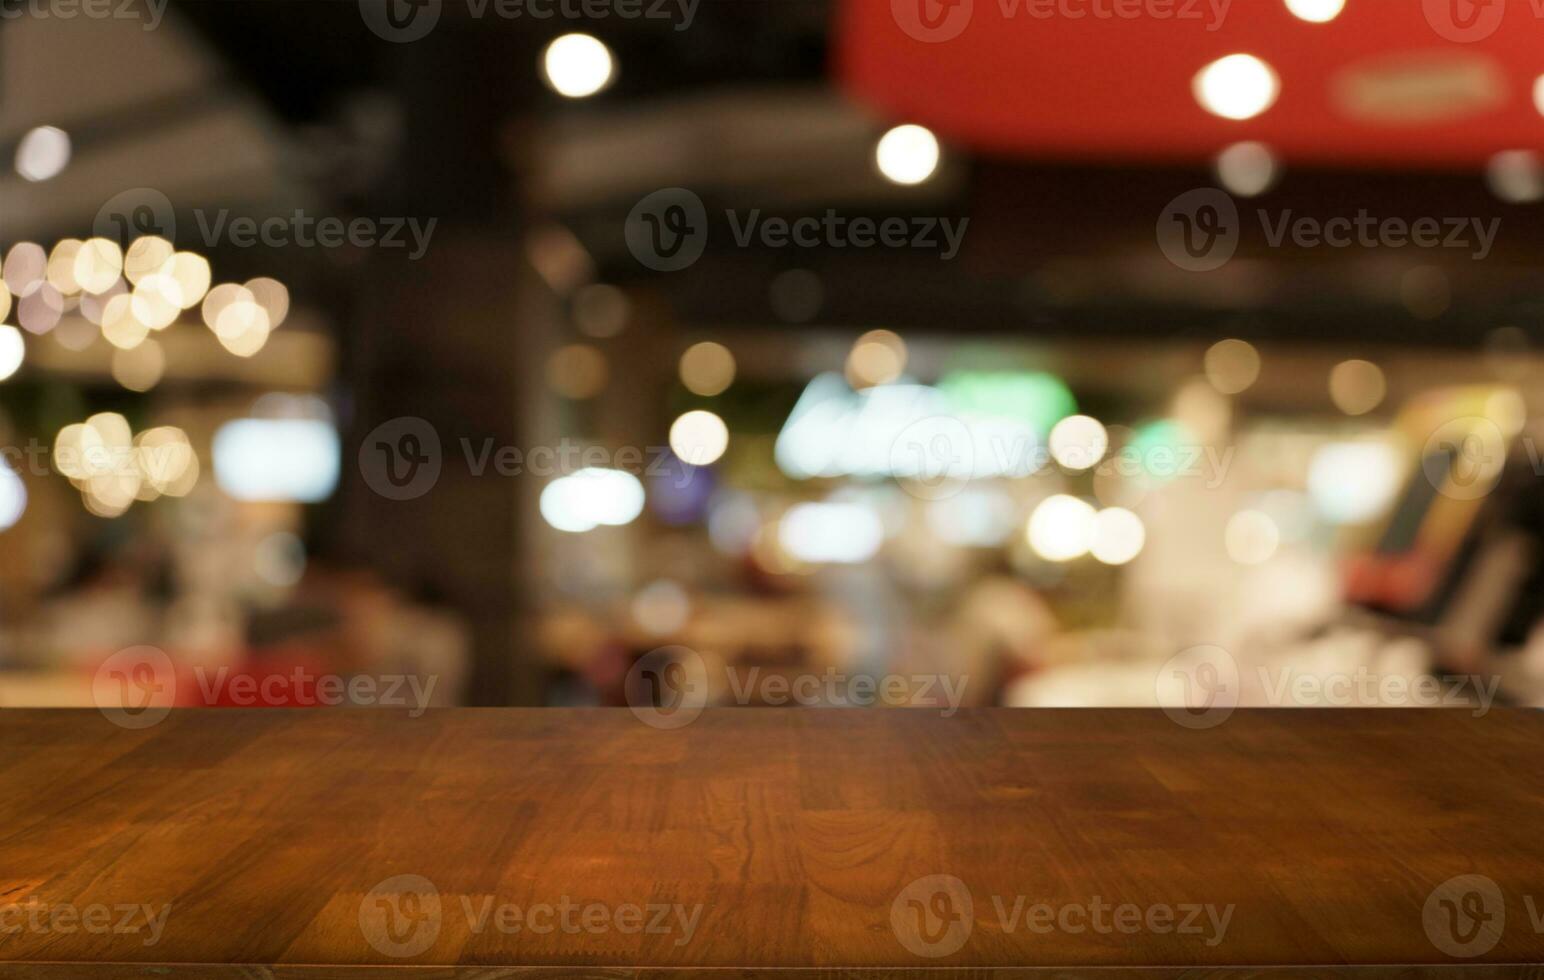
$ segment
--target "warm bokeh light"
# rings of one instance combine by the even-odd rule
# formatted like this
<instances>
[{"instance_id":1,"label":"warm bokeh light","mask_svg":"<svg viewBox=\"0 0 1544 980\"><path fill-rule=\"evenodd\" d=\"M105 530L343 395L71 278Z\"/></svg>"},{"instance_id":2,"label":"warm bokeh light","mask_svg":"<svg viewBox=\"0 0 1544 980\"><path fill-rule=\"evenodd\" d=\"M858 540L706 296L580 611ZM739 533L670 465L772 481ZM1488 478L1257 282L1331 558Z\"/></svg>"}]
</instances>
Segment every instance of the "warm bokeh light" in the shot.
<instances>
[{"instance_id":1,"label":"warm bokeh light","mask_svg":"<svg viewBox=\"0 0 1544 980\"><path fill-rule=\"evenodd\" d=\"M1144 524L1136 514L1129 510L1118 507L1111 507L1099 511L1095 516L1090 551L1095 559L1107 565L1123 565L1133 560L1141 551L1145 543L1146 534Z\"/></svg>"},{"instance_id":2,"label":"warm bokeh light","mask_svg":"<svg viewBox=\"0 0 1544 980\"><path fill-rule=\"evenodd\" d=\"M849 382L855 388L869 387L893 382L900 378L908 363L908 352L904 341L891 330L877 329L868 332L859 337L850 352L846 366L846 374Z\"/></svg>"},{"instance_id":3,"label":"warm bokeh light","mask_svg":"<svg viewBox=\"0 0 1544 980\"><path fill-rule=\"evenodd\" d=\"M250 294L253 302L263 309L270 329L278 329L287 318L290 308L290 295L288 289L279 281L270 277L257 277L246 282L244 287Z\"/></svg>"},{"instance_id":4,"label":"warm bokeh light","mask_svg":"<svg viewBox=\"0 0 1544 980\"><path fill-rule=\"evenodd\" d=\"M62 295L69 296L81 291L82 285L76 278L76 260L84 243L78 239L69 238L58 241L50 254L46 270L46 280Z\"/></svg>"},{"instance_id":5,"label":"warm bokeh light","mask_svg":"<svg viewBox=\"0 0 1544 980\"><path fill-rule=\"evenodd\" d=\"M252 357L265 346L271 331L267 312L255 302L248 300L237 300L222 309L216 321L214 332L221 345L234 354L241 357Z\"/></svg>"},{"instance_id":6,"label":"warm bokeh light","mask_svg":"<svg viewBox=\"0 0 1544 980\"><path fill-rule=\"evenodd\" d=\"M170 242L158 236L144 236L134 240L125 252L123 262L123 274L131 284L137 284L141 278L160 272L174 254L174 249Z\"/></svg>"},{"instance_id":7,"label":"warm bokeh light","mask_svg":"<svg viewBox=\"0 0 1544 980\"><path fill-rule=\"evenodd\" d=\"M1208 112L1227 119L1242 120L1258 116L1275 104L1280 90L1279 78L1271 65L1252 55L1239 53L1226 56L1207 65L1197 73L1193 81L1193 92L1198 103Z\"/></svg>"},{"instance_id":8,"label":"warm bokeh light","mask_svg":"<svg viewBox=\"0 0 1544 980\"><path fill-rule=\"evenodd\" d=\"M729 388L736 375L736 362L731 352L723 345L709 340L691 345L682 355L679 364L679 373L682 384L692 393L707 397L717 396Z\"/></svg>"},{"instance_id":9,"label":"warm bokeh light","mask_svg":"<svg viewBox=\"0 0 1544 980\"><path fill-rule=\"evenodd\" d=\"M1329 393L1336 407L1348 415L1361 415L1371 411L1381 404L1387 392L1386 380L1382 371L1378 366L1366 360L1352 359L1337 364L1331 371L1329 377Z\"/></svg>"},{"instance_id":10,"label":"warm bokeh light","mask_svg":"<svg viewBox=\"0 0 1544 980\"><path fill-rule=\"evenodd\" d=\"M123 253L116 243L104 238L92 238L82 244L76 255L72 277L87 294L101 294L111 289L119 282L123 267Z\"/></svg>"},{"instance_id":11,"label":"warm bokeh light","mask_svg":"<svg viewBox=\"0 0 1544 980\"><path fill-rule=\"evenodd\" d=\"M103 308L101 319L102 336L115 347L126 350L134 348L145 340L150 330L149 326L138 319L133 310L132 296L126 292L110 298Z\"/></svg>"},{"instance_id":12,"label":"warm bokeh light","mask_svg":"<svg viewBox=\"0 0 1544 980\"><path fill-rule=\"evenodd\" d=\"M25 359L25 343L20 331L14 327L0 324L0 381L4 381L11 377L19 370Z\"/></svg>"},{"instance_id":13,"label":"warm bokeh light","mask_svg":"<svg viewBox=\"0 0 1544 980\"><path fill-rule=\"evenodd\" d=\"M1255 347L1246 341L1235 339L1226 339L1216 343L1207 350L1204 357L1204 371L1207 379L1219 393L1231 395L1245 391L1257 381L1261 367L1261 358Z\"/></svg>"},{"instance_id":14,"label":"warm bokeh light","mask_svg":"<svg viewBox=\"0 0 1544 980\"><path fill-rule=\"evenodd\" d=\"M230 306L240 302L256 304L256 300L252 292L243 286L231 283L224 283L209 289L202 302L201 311L202 318L209 329L216 332L220 316Z\"/></svg>"},{"instance_id":15,"label":"warm bokeh light","mask_svg":"<svg viewBox=\"0 0 1544 980\"><path fill-rule=\"evenodd\" d=\"M179 308L186 310L199 305L209 290L211 281L211 270L208 260L192 252L178 252L165 262L157 274L175 282L177 288L175 292ZM167 291L168 299L173 292Z\"/></svg>"},{"instance_id":16,"label":"warm bokeh light","mask_svg":"<svg viewBox=\"0 0 1544 980\"><path fill-rule=\"evenodd\" d=\"M1072 471L1081 471L1094 467L1103 457L1109 446L1108 433L1104 425L1097 420L1085 415L1074 415L1061 420L1052 429L1049 436L1049 448L1052 458L1061 466Z\"/></svg>"},{"instance_id":17,"label":"warm bokeh light","mask_svg":"<svg viewBox=\"0 0 1544 980\"><path fill-rule=\"evenodd\" d=\"M614 61L611 51L603 42L588 34L570 33L553 40L544 51L542 58L543 73L548 85L556 92L568 98L583 98L598 93L611 83L614 72Z\"/></svg>"},{"instance_id":18,"label":"warm bokeh light","mask_svg":"<svg viewBox=\"0 0 1544 980\"><path fill-rule=\"evenodd\" d=\"M1065 494L1049 496L1037 506L1031 515L1027 528L1027 541L1035 553L1047 561L1067 562L1087 554L1093 543L1096 523L1096 512L1094 507L1081 499Z\"/></svg>"},{"instance_id":19,"label":"warm bokeh light","mask_svg":"<svg viewBox=\"0 0 1544 980\"><path fill-rule=\"evenodd\" d=\"M672 424L669 434L669 442L672 452L684 462L697 466L710 465L722 457L728 446L729 432L723 420L714 413L703 410L695 410L683 414Z\"/></svg>"},{"instance_id":20,"label":"warm bokeh light","mask_svg":"<svg viewBox=\"0 0 1544 980\"><path fill-rule=\"evenodd\" d=\"M940 162L940 147L936 136L924 126L907 124L892 128L879 139L875 151L875 160L880 173L893 183L910 186L923 183L934 175Z\"/></svg>"},{"instance_id":21,"label":"warm bokeh light","mask_svg":"<svg viewBox=\"0 0 1544 980\"><path fill-rule=\"evenodd\" d=\"M152 330L161 330L170 326L179 316L183 307L183 291L178 281L166 272L158 272L141 278L131 293L131 307L134 317Z\"/></svg>"},{"instance_id":22,"label":"warm bokeh light","mask_svg":"<svg viewBox=\"0 0 1544 980\"><path fill-rule=\"evenodd\" d=\"M186 433L177 427L164 426L151 429L137 436L134 441L136 463L146 484L158 494L176 497L185 496L196 482L199 470L197 456Z\"/></svg>"}]
</instances>

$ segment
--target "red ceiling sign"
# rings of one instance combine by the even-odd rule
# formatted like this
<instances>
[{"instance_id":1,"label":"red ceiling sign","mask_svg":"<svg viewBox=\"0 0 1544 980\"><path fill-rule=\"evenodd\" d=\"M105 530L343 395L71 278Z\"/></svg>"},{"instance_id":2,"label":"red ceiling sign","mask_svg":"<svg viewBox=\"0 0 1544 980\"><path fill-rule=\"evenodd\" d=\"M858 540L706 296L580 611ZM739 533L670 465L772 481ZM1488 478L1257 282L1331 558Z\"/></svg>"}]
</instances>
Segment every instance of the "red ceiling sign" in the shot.
<instances>
[{"instance_id":1,"label":"red ceiling sign","mask_svg":"<svg viewBox=\"0 0 1544 980\"><path fill-rule=\"evenodd\" d=\"M1347 0L1337 17L1318 24L1293 15L1286 0L844 0L839 35L839 71L848 90L889 117L924 123L957 143L985 150L1045 157L1190 160L1208 158L1233 141L1256 138L1273 146L1288 162L1473 168L1499 149L1536 148L1544 134L1544 118L1534 106L1533 83L1544 70L1544 0ZM1271 64L1280 78L1280 95L1271 107L1253 119L1234 121L1208 114L1192 95L1192 80L1201 67L1235 52L1251 54ZM1338 0L1292 0L1292 8L1309 13L1334 11Z\"/></svg>"}]
</instances>

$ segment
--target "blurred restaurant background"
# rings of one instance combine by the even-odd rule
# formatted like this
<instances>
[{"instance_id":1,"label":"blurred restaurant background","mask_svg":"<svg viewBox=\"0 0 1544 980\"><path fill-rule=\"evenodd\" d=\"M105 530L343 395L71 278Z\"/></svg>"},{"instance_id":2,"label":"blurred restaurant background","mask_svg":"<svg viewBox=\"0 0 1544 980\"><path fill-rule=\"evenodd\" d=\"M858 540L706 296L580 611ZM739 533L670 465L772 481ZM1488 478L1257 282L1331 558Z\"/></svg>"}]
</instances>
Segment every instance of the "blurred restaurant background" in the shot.
<instances>
[{"instance_id":1,"label":"blurred restaurant background","mask_svg":"<svg viewBox=\"0 0 1544 980\"><path fill-rule=\"evenodd\" d=\"M1544 463L1535 442L1544 319L1544 64L1531 5L1312 0L366 0L0 0L0 706L92 705L105 663L151 647L176 667L265 676L434 677L434 705L624 705L639 661L661 649L775 676L964 677L964 705L1153 705L1161 666L1197 645L1228 651L1248 704L1333 704L1310 690L1272 694L1260 667L1313 677L1499 677L1502 703L1544 703ZM244 703L189 683L178 704ZM256 703L314 704L291 688Z\"/></svg>"}]
</instances>

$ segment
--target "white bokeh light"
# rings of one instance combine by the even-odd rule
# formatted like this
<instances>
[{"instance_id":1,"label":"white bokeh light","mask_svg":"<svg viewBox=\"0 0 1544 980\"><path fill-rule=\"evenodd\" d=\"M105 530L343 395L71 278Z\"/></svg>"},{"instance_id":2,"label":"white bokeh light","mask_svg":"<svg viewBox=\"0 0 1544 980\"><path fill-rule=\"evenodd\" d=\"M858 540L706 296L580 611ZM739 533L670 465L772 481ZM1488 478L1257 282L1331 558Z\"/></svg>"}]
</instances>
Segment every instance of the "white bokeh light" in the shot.
<instances>
[{"instance_id":1,"label":"white bokeh light","mask_svg":"<svg viewBox=\"0 0 1544 980\"><path fill-rule=\"evenodd\" d=\"M558 530L573 533L587 532L601 525L618 526L629 523L641 514L645 501L644 487L636 477L622 470L599 468L585 468L571 475L554 480L542 492L539 503L540 512L549 525Z\"/></svg>"},{"instance_id":2,"label":"white bokeh light","mask_svg":"<svg viewBox=\"0 0 1544 980\"><path fill-rule=\"evenodd\" d=\"M1145 543L1145 526L1136 514L1124 508L1112 507L1099 511L1095 517L1090 551L1096 560L1109 565L1123 565L1133 560L1141 551Z\"/></svg>"},{"instance_id":3,"label":"white bokeh light","mask_svg":"<svg viewBox=\"0 0 1544 980\"><path fill-rule=\"evenodd\" d=\"M936 172L940 158L940 148L937 139L931 131L919 125L905 124L891 129L879 139L875 153L876 164L882 175L892 182L902 185L915 185L925 182Z\"/></svg>"},{"instance_id":4,"label":"white bokeh light","mask_svg":"<svg viewBox=\"0 0 1544 980\"><path fill-rule=\"evenodd\" d=\"M1074 415L1063 419L1054 426L1049 435L1049 451L1057 463L1069 470L1078 471L1086 470L1096 465L1103 457L1108 447L1108 434L1104 425L1091 417L1084 415Z\"/></svg>"},{"instance_id":5,"label":"white bokeh light","mask_svg":"<svg viewBox=\"0 0 1544 980\"><path fill-rule=\"evenodd\" d=\"M828 563L852 564L867 561L878 553L884 539L884 528L880 517L865 504L846 502L797 503L784 514L778 526L778 540L785 551L796 559L813 564Z\"/></svg>"},{"instance_id":6,"label":"white bokeh light","mask_svg":"<svg viewBox=\"0 0 1544 980\"><path fill-rule=\"evenodd\" d=\"M0 325L0 382L13 376L23 363L25 356L25 343L19 330L12 326Z\"/></svg>"},{"instance_id":7,"label":"white bokeh light","mask_svg":"<svg viewBox=\"0 0 1544 980\"><path fill-rule=\"evenodd\" d=\"M0 461L0 532L7 530L16 524L26 510L28 499L26 488L18 474L4 463Z\"/></svg>"},{"instance_id":8,"label":"white bokeh light","mask_svg":"<svg viewBox=\"0 0 1544 980\"><path fill-rule=\"evenodd\" d=\"M42 126L31 130L23 136L16 151L15 166L17 173L25 179L32 182L44 181L58 175L68 165L71 155L71 142L67 132L52 126Z\"/></svg>"},{"instance_id":9,"label":"white bokeh light","mask_svg":"<svg viewBox=\"0 0 1544 980\"><path fill-rule=\"evenodd\" d=\"M706 410L694 410L684 414L675 421L670 429L669 442L672 452L681 460L695 466L708 466L722 457L728 446L729 433L726 425L720 417Z\"/></svg>"},{"instance_id":10,"label":"white bokeh light","mask_svg":"<svg viewBox=\"0 0 1544 980\"><path fill-rule=\"evenodd\" d=\"M1312 23L1327 23L1340 15L1346 4L1346 0L1285 0L1285 4L1290 13L1302 20Z\"/></svg>"},{"instance_id":11,"label":"white bokeh light","mask_svg":"<svg viewBox=\"0 0 1544 980\"><path fill-rule=\"evenodd\" d=\"M550 87L559 94L571 98L582 98L596 94L608 86L612 80L615 66L611 50L602 42L589 34L571 33L557 38L546 47L542 60L543 74Z\"/></svg>"},{"instance_id":12,"label":"white bokeh light","mask_svg":"<svg viewBox=\"0 0 1544 980\"><path fill-rule=\"evenodd\" d=\"M1198 103L1207 111L1226 119L1243 120L1258 116L1274 104L1280 92L1279 77L1269 64L1254 56L1240 53L1226 56L1207 65L1196 74L1193 81L1193 91Z\"/></svg>"},{"instance_id":13,"label":"white bokeh light","mask_svg":"<svg viewBox=\"0 0 1544 980\"><path fill-rule=\"evenodd\" d=\"M1058 494L1047 498L1038 505L1031 516L1027 530L1027 539L1030 546L1041 558L1055 562L1070 561L1087 553L1093 544L1096 513L1093 506L1082 500L1068 495Z\"/></svg>"}]
</instances>

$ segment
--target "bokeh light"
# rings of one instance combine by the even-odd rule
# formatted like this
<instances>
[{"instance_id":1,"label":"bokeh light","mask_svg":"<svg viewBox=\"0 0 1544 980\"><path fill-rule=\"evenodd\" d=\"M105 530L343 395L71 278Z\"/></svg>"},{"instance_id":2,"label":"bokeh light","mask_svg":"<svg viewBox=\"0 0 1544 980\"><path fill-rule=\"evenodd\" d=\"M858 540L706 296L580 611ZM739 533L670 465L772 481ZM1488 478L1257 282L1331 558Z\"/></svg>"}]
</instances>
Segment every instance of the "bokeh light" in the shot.
<instances>
[{"instance_id":1,"label":"bokeh light","mask_svg":"<svg viewBox=\"0 0 1544 980\"><path fill-rule=\"evenodd\" d=\"M1226 339L1213 344L1204 355L1204 369L1207 379L1218 392L1230 395L1242 392L1252 386L1258 378L1261 367L1261 358L1254 346L1245 341L1236 339Z\"/></svg>"},{"instance_id":2,"label":"bokeh light","mask_svg":"<svg viewBox=\"0 0 1544 980\"><path fill-rule=\"evenodd\" d=\"M1095 559L1107 565L1123 565L1133 560L1141 551L1145 543L1146 534L1144 524L1134 512L1120 507L1110 507L1099 511L1095 516L1090 551Z\"/></svg>"},{"instance_id":3,"label":"bokeh light","mask_svg":"<svg viewBox=\"0 0 1544 980\"><path fill-rule=\"evenodd\" d=\"M1093 543L1096 520L1095 507L1078 498L1062 493L1045 498L1033 511L1027 526L1027 540L1032 550L1043 559L1054 562L1067 562L1087 554Z\"/></svg>"},{"instance_id":4,"label":"bokeh light","mask_svg":"<svg viewBox=\"0 0 1544 980\"><path fill-rule=\"evenodd\" d=\"M1254 55L1239 53L1223 57L1202 68L1193 79L1193 92L1198 103L1208 112L1227 119L1242 120L1260 115L1274 104L1280 92L1280 80L1271 66Z\"/></svg>"},{"instance_id":5,"label":"bokeh light","mask_svg":"<svg viewBox=\"0 0 1544 980\"><path fill-rule=\"evenodd\" d=\"M16 328L8 325L0 325L0 382L9 379L21 368L25 358L25 343L20 331Z\"/></svg>"},{"instance_id":6,"label":"bokeh light","mask_svg":"<svg viewBox=\"0 0 1544 980\"><path fill-rule=\"evenodd\" d=\"M1302 20L1312 23L1326 23L1338 17L1345 7L1346 0L1285 0L1286 6L1290 13Z\"/></svg>"},{"instance_id":7,"label":"bokeh light","mask_svg":"<svg viewBox=\"0 0 1544 980\"><path fill-rule=\"evenodd\" d=\"M672 452L683 461L695 466L708 466L720 459L728 447L729 435L727 426L719 416L706 410L695 410L683 414L672 424L669 434L669 442Z\"/></svg>"},{"instance_id":8,"label":"bokeh light","mask_svg":"<svg viewBox=\"0 0 1544 980\"><path fill-rule=\"evenodd\" d=\"M1265 144L1255 141L1244 141L1230 145L1220 153L1214 163L1219 183L1231 194L1241 197L1254 197L1270 189L1277 180L1279 169L1277 158Z\"/></svg>"},{"instance_id":9,"label":"bokeh light","mask_svg":"<svg viewBox=\"0 0 1544 980\"><path fill-rule=\"evenodd\" d=\"M908 352L904 341L891 330L877 329L863 334L854 344L847 361L846 373L849 382L856 389L895 382L904 373L908 360Z\"/></svg>"},{"instance_id":10,"label":"bokeh light","mask_svg":"<svg viewBox=\"0 0 1544 980\"><path fill-rule=\"evenodd\" d=\"M39 182L53 178L63 171L70 162L72 149L70 137L65 131L53 126L41 126L28 131L19 142L15 157L15 169L20 176L31 182Z\"/></svg>"},{"instance_id":11,"label":"bokeh light","mask_svg":"<svg viewBox=\"0 0 1544 980\"><path fill-rule=\"evenodd\" d=\"M875 160L880 173L891 182L902 185L916 185L924 182L933 176L939 166L940 148L936 136L924 126L907 124L892 128L879 139L875 151Z\"/></svg>"},{"instance_id":12,"label":"bokeh light","mask_svg":"<svg viewBox=\"0 0 1544 980\"><path fill-rule=\"evenodd\" d=\"M1060 466L1075 472L1092 468L1104 457L1109 445L1108 433L1104 425L1097 420L1085 415L1074 415L1061 420L1052 429L1049 436L1049 449L1052 457Z\"/></svg>"},{"instance_id":13,"label":"bokeh light","mask_svg":"<svg viewBox=\"0 0 1544 980\"><path fill-rule=\"evenodd\" d=\"M1336 407L1348 415L1362 415L1378 407L1385 398L1387 387L1383 372L1377 365L1365 360L1353 359L1336 364L1329 374L1329 393Z\"/></svg>"},{"instance_id":14,"label":"bokeh light","mask_svg":"<svg viewBox=\"0 0 1544 980\"><path fill-rule=\"evenodd\" d=\"M729 388L736 376L736 362L731 352L723 345L709 340L691 345L682 355L679 364L679 371L682 384L692 393L707 397L717 396Z\"/></svg>"},{"instance_id":15,"label":"bokeh light","mask_svg":"<svg viewBox=\"0 0 1544 980\"><path fill-rule=\"evenodd\" d=\"M543 74L547 83L556 92L568 98L580 98L594 95L608 86L612 80L614 72L614 60L610 49L595 37L581 33L570 33L555 39L546 48L542 57Z\"/></svg>"}]
</instances>

